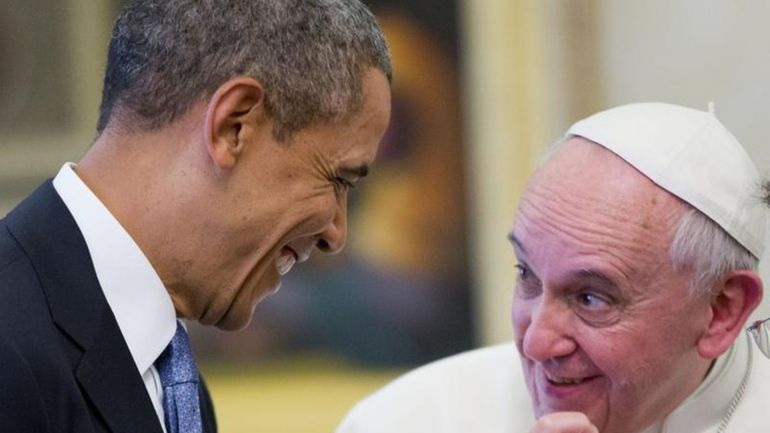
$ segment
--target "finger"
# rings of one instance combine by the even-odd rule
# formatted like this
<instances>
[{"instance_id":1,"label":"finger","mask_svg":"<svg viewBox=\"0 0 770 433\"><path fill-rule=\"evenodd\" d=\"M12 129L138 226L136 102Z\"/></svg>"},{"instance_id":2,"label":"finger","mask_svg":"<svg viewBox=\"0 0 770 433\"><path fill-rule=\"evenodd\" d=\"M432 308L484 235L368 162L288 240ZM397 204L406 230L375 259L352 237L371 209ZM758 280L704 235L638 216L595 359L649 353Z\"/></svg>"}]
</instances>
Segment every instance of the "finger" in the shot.
<instances>
[{"instance_id":1,"label":"finger","mask_svg":"<svg viewBox=\"0 0 770 433\"><path fill-rule=\"evenodd\" d=\"M539 418L530 433L599 433L597 427L593 425L585 414L578 412L555 412Z\"/></svg>"}]
</instances>

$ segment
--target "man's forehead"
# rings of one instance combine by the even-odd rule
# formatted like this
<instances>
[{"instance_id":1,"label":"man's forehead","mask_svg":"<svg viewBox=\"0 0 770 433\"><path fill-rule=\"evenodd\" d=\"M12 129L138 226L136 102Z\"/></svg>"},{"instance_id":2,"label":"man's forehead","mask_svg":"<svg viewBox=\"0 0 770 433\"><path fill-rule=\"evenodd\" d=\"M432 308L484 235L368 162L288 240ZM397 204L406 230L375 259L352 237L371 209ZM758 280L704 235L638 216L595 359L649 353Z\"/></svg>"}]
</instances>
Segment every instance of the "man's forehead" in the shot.
<instances>
[{"instance_id":1,"label":"man's forehead","mask_svg":"<svg viewBox=\"0 0 770 433\"><path fill-rule=\"evenodd\" d=\"M564 179L564 174L571 174L570 179L595 175L609 176L614 175L630 175L634 173L644 176L630 164L614 153L602 146L590 140L577 136L566 138L558 143L536 173L543 172L547 173L554 177Z\"/></svg>"},{"instance_id":2,"label":"man's forehead","mask_svg":"<svg viewBox=\"0 0 770 433\"><path fill-rule=\"evenodd\" d=\"M604 211L617 214L618 218L624 219L624 213L630 211L629 207L665 204L677 205L682 202L669 192L662 188L622 158L600 145L581 137L572 137L562 143L536 172L524 191L519 210L528 205L534 205L533 200L560 201L566 212L581 210L590 213ZM570 205L580 206L584 209L572 209ZM608 209L601 209L603 205Z\"/></svg>"},{"instance_id":3,"label":"man's forehead","mask_svg":"<svg viewBox=\"0 0 770 433\"><path fill-rule=\"evenodd\" d=\"M582 138L574 138L566 141L536 173L521 198L514 227L508 236L518 254L547 249L556 255L560 248L572 247L589 251L600 251L630 257L640 254L660 254L668 248L677 223L685 209L683 202L657 185L629 164L603 147Z\"/></svg>"},{"instance_id":4,"label":"man's forehead","mask_svg":"<svg viewBox=\"0 0 770 433\"><path fill-rule=\"evenodd\" d=\"M652 281L662 269L669 269L665 246L646 238L643 242L635 242L616 238L578 248L571 238L558 233L548 236L531 235L526 229L517 234L513 232L509 235L509 240L513 246L517 262L531 272L531 276L544 284L553 288L566 288L580 286L601 287L607 290L611 289L628 294L644 292L647 282Z\"/></svg>"}]
</instances>

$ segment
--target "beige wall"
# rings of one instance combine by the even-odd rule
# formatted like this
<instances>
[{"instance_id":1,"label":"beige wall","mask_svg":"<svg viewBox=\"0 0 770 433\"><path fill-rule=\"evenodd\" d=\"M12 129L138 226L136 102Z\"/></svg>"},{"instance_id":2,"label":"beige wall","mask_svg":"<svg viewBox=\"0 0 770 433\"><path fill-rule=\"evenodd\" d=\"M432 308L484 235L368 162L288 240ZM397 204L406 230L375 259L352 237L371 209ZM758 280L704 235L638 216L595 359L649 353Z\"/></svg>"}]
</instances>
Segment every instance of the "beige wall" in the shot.
<instances>
[{"instance_id":1,"label":"beige wall","mask_svg":"<svg viewBox=\"0 0 770 433\"><path fill-rule=\"evenodd\" d=\"M93 139L101 88L104 61L111 24L115 13L109 1L71 0L9 0L0 7L0 13L15 11L4 15L18 28L15 35L7 35L8 43L31 55L1 61L18 63L5 71L4 81L3 110L18 110L21 103L30 106L29 95L35 89L21 87L22 82L25 86L45 86L67 89L55 95L38 95L31 109L36 110L35 105L43 109L55 97L62 112L52 113L47 122L44 116L32 123L16 128L12 122L0 128L0 215L4 215L14 205L44 179L55 174L62 162L78 160ZM36 30L25 26L30 22L46 25L38 16L49 5L53 14L45 18L55 28L54 41L34 37ZM44 67L51 69L40 70L40 58L53 55L60 48L65 53L57 53L60 60Z\"/></svg>"},{"instance_id":2,"label":"beige wall","mask_svg":"<svg viewBox=\"0 0 770 433\"><path fill-rule=\"evenodd\" d=\"M466 146L469 217L470 262L474 291L473 295L476 331L481 344L490 344L510 339L510 327L507 320L515 274L512 250L506 238L510 229L518 199L545 140L543 136L545 113L543 107L543 61L542 4L538 1L501 1L467 0L462 3L464 40L462 54L464 61L465 90L463 106L467 129Z\"/></svg>"}]
</instances>

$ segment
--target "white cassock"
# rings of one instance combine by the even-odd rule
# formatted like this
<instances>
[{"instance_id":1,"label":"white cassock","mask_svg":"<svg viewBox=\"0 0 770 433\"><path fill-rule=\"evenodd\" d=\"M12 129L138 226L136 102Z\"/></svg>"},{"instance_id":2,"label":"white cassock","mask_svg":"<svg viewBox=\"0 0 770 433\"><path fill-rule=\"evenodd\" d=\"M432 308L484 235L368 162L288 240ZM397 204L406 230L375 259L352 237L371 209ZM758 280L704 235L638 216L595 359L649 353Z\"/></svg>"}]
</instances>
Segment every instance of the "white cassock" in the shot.
<instances>
[{"instance_id":1,"label":"white cassock","mask_svg":"<svg viewBox=\"0 0 770 433\"><path fill-rule=\"evenodd\" d=\"M527 433L534 423L531 403L516 350L512 343L471 351L431 363L404 375L354 406L338 428L337 433ZM754 345L741 335L727 353L719 358L700 387L669 415L642 433L714 433L728 416L725 433L770 433L770 359L765 358ZM743 392L730 418L727 413L743 387Z\"/></svg>"}]
</instances>

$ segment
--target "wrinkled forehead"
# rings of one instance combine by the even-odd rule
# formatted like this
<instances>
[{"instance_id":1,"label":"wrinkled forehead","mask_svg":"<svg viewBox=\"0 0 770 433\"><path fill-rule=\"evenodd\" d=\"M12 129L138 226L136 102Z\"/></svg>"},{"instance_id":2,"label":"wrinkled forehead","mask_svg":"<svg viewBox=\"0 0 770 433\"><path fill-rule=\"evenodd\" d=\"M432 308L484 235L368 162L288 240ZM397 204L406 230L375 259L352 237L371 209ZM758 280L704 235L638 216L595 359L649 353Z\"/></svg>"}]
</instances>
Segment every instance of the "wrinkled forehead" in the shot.
<instances>
[{"instance_id":1,"label":"wrinkled forehead","mask_svg":"<svg viewBox=\"0 0 770 433\"><path fill-rule=\"evenodd\" d=\"M554 150L539 168L526 188L519 205L514 234L518 237L526 237L525 242L537 242L538 237L546 235L563 237L568 240L573 239L602 240L602 244L594 247L610 246L617 242L623 245L631 243L653 241L659 245L654 249L667 248L684 209L682 201L657 185L624 160L602 146L581 137L574 137L567 140ZM517 235L516 231L525 230L538 236Z\"/></svg>"},{"instance_id":2,"label":"wrinkled forehead","mask_svg":"<svg viewBox=\"0 0 770 433\"><path fill-rule=\"evenodd\" d=\"M583 137L573 136L562 141L549 153L535 173L526 188L525 195L532 190L560 188L569 195L574 194L580 197L588 196L601 201L608 200L618 203L628 202L641 204L646 197L670 197L669 202L673 204L682 202L655 183L629 163L608 149Z\"/></svg>"},{"instance_id":3,"label":"wrinkled forehead","mask_svg":"<svg viewBox=\"0 0 770 433\"><path fill-rule=\"evenodd\" d=\"M553 146L545 157L536 171L531 183L535 183L542 177L550 178L554 176L559 177L568 173L578 178L611 178L626 177L630 180L635 177L640 181L647 178L623 159L604 147L588 139L577 136L571 136L559 141Z\"/></svg>"}]
</instances>

